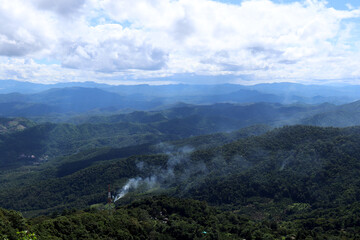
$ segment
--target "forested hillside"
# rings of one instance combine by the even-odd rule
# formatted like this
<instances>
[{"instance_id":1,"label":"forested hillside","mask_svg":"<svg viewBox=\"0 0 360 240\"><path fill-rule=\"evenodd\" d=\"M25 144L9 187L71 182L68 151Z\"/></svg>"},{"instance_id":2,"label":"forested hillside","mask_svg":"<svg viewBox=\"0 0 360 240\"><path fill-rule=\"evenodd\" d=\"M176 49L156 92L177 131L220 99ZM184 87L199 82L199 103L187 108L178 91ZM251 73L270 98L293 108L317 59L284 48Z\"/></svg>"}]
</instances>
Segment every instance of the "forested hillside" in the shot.
<instances>
[{"instance_id":1,"label":"forested hillside","mask_svg":"<svg viewBox=\"0 0 360 240\"><path fill-rule=\"evenodd\" d=\"M315 114L322 113L335 107L331 105L321 105L317 106L301 105L285 105L265 103L258 103L249 105L219 104L199 106L193 105L179 105L169 109L151 112L134 112L126 114L103 116L81 116L68 120L73 123L38 123L20 118L10 119L2 118L0 141L0 167L7 167L18 166L22 164L38 164L52 158L75 153L85 150L102 147L124 147L145 144L155 144L163 141L178 140L189 137L220 132L227 132L258 124L263 124L271 126L280 126L284 124L295 124L300 122L304 119Z\"/></svg>"},{"instance_id":2,"label":"forested hillside","mask_svg":"<svg viewBox=\"0 0 360 240\"><path fill-rule=\"evenodd\" d=\"M360 131L358 127L341 129L337 128L324 128L305 126L290 126L273 130L263 135L243 138L221 146L221 140L214 134L214 142L218 141L218 147L207 148L204 144L200 150L191 147L194 138L189 139L189 145L184 147L185 140L168 145L157 145L157 152L162 147L163 154L149 155L151 151L147 147L147 155L137 155L128 157L120 150L112 150L90 151L67 157L51 167L41 168L28 168L31 172L24 175L12 173L5 177L15 180L4 184L1 190L1 207L20 210L31 215L57 211L67 208L83 209L93 204L104 203L106 198L107 184L111 183L112 189L120 189L131 179L138 181L138 185L132 187L127 195L115 203L120 204L130 203L135 199L161 194L203 200L225 211L231 210L254 220L264 220L289 221L297 218L298 214L319 217L332 211L336 212L340 211L343 216L342 220L355 217L352 212L345 212L345 208L353 209L360 198L358 173L360 166L359 161ZM137 152L141 154L143 147ZM16 195L16 199L11 198Z\"/></svg>"},{"instance_id":3,"label":"forested hillside","mask_svg":"<svg viewBox=\"0 0 360 240\"><path fill-rule=\"evenodd\" d=\"M106 116L85 116L75 119L73 123L38 123L22 118L1 118L0 149L2 168L0 175L0 207L20 211L29 219L25 219L17 212L2 210L0 234L7 235L9 239L16 239L27 230L42 239L69 239L73 238L113 239L121 235L136 239L243 239L275 239L290 238L304 239L310 236L314 239L323 239L330 236L334 239L357 239L359 220L360 182L358 176L360 168L360 127L341 128L300 125L277 127L285 123L296 123L308 118L312 113L323 114L340 108L349 111L355 111L357 103L337 107L329 104L316 106L298 105L287 106L275 104L260 103L248 105L220 104L202 106L180 105L166 110L151 112L143 112ZM106 211L107 187L110 183L112 198L118 200ZM242 129L222 134L221 130L232 130L236 127ZM93 232L89 224L99 226ZM185 205L197 206L186 211ZM64 225L71 226L71 231L64 230ZM261 124L251 126L251 122Z\"/></svg>"}]
</instances>

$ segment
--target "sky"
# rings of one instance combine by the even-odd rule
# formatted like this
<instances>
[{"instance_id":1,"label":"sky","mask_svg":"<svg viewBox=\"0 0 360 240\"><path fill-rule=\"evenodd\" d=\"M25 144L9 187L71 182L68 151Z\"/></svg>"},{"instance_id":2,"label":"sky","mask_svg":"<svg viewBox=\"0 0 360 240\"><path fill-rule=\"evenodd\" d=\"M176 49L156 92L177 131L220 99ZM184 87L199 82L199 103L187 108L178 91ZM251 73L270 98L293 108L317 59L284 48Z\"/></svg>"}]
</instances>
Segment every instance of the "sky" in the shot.
<instances>
[{"instance_id":1,"label":"sky","mask_svg":"<svg viewBox=\"0 0 360 240\"><path fill-rule=\"evenodd\" d=\"M159 84L180 83L199 84L228 83L251 84L270 82L295 82L307 84L346 83L360 85L360 0L305 0L301 1L289 0L84 0L2 0L0 7L0 79L10 79L40 83L75 82L92 81L111 84Z\"/></svg>"}]
</instances>

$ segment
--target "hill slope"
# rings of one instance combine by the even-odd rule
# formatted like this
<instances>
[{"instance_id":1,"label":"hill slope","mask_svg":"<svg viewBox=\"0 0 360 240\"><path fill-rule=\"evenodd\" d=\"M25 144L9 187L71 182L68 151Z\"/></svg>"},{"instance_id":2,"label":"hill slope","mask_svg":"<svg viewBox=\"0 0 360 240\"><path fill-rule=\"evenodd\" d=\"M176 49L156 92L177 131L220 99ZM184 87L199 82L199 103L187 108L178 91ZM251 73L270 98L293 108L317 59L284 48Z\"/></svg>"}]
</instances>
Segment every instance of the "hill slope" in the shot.
<instances>
[{"instance_id":1,"label":"hill slope","mask_svg":"<svg viewBox=\"0 0 360 240\"><path fill-rule=\"evenodd\" d=\"M0 205L9 208L31 210L57 207L65 205L80 207L102 201L108 182L120 189L129 179L137 179L145 189L155 187L179 196L184 196L206 201L216 205L222 206L227 204L234 207L247 205L254 201L279 201L286 200L293 203L299 202L309 204L312 208L325 207L334 207L359 201L359 180L357 176L359 171L360 145L359 128L340 129L334 128L322 128L303 126L294 126L274 130L264 135L246 138L221 146L202 149L194 151L190 148L165 145L160 145L154 150L163 154L126 157L136 151L136 146L128 152L111 150L86 152L72 156L59 165L28 175L34 180L29 180L21 187L10 188L5 184L1 194ZM138 147L138 153L151 153L150 148ZM9 201L9 197L14 194L21 197L17 200Z\"/></svg>"},{"instance_id":2,"label":"hill slope","mask_svg":"<svg viewBox=\"0 0 360 240\"><path fill-rule=\"evenodd\" d=\"M0 136L0 166L15 166L27 163L37 163L41 160L48 159L58 156L76 153L83 150L100 147L125 147L151 143L154 144L162 141L177 140L188 137L227 131L232 131L255 124L264 124L274 126L297 123L303 117L315 112L320 112L332 106L299 106L262 103L246 105L221 104L198 106L188 105L175 107L167 110L151 112L135 112L128 114L105 116L86 117L73 119L78 125L49 123L33 124L22 131Z\"/></svg>"}]
</instances>

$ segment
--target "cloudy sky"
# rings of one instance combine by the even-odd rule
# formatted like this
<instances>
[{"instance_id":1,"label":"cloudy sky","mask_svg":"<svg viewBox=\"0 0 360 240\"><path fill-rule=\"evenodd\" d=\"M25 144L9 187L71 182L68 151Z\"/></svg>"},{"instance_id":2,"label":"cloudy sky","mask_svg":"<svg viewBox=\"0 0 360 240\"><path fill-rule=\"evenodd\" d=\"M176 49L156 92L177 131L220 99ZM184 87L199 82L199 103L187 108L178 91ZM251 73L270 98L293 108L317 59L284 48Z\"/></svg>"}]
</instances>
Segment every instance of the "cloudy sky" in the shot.
<instances>
[{"instance_id":1,"label":"cloudy sky","mask_svg":"<svg viewBox=\"0 0 360 240\"><path fill-rule=\"evenodd\" d=\"M211 83L228 82L246 84L264 82L341 83L360 84L360 0L306 0L302 1L286 0L117 0L1 0L0 11L0 79L11 79L44 83L79 81L93 81L120 84L148 83L152 84L173 83Z\"/></svg>"}]
</instances>

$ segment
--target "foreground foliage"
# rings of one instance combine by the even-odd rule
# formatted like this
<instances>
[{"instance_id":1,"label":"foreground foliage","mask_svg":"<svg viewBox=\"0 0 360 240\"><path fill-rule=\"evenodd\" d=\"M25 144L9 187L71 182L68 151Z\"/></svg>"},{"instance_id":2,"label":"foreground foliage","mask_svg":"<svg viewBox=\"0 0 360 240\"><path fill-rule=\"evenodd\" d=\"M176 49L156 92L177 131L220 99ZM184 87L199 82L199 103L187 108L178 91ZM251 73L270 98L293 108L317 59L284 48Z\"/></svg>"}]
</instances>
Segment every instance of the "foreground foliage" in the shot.
<instances>
[{"instance_id":1,"label":"foreground foliage","mask_svg":"<svg viewBox=\"0 0 360 240\"><path fill-rule=\"evenodd\" d=\"M341 208L315 211L304 214L296 214L292 220L281 221L271 220L255 221L233 212L226 211L221 212L203 202L192 200L184 200L162 196L135 201L131 204L110 211L106 210L89 209L82 211L65 211L60 215L44 216L26 220L16 212L2 210L1 220L0 237L8 239L141 239L243 239L251 240L256 239L360 239L359 215L360 203Z\"/></svg>"}]
</instances>

